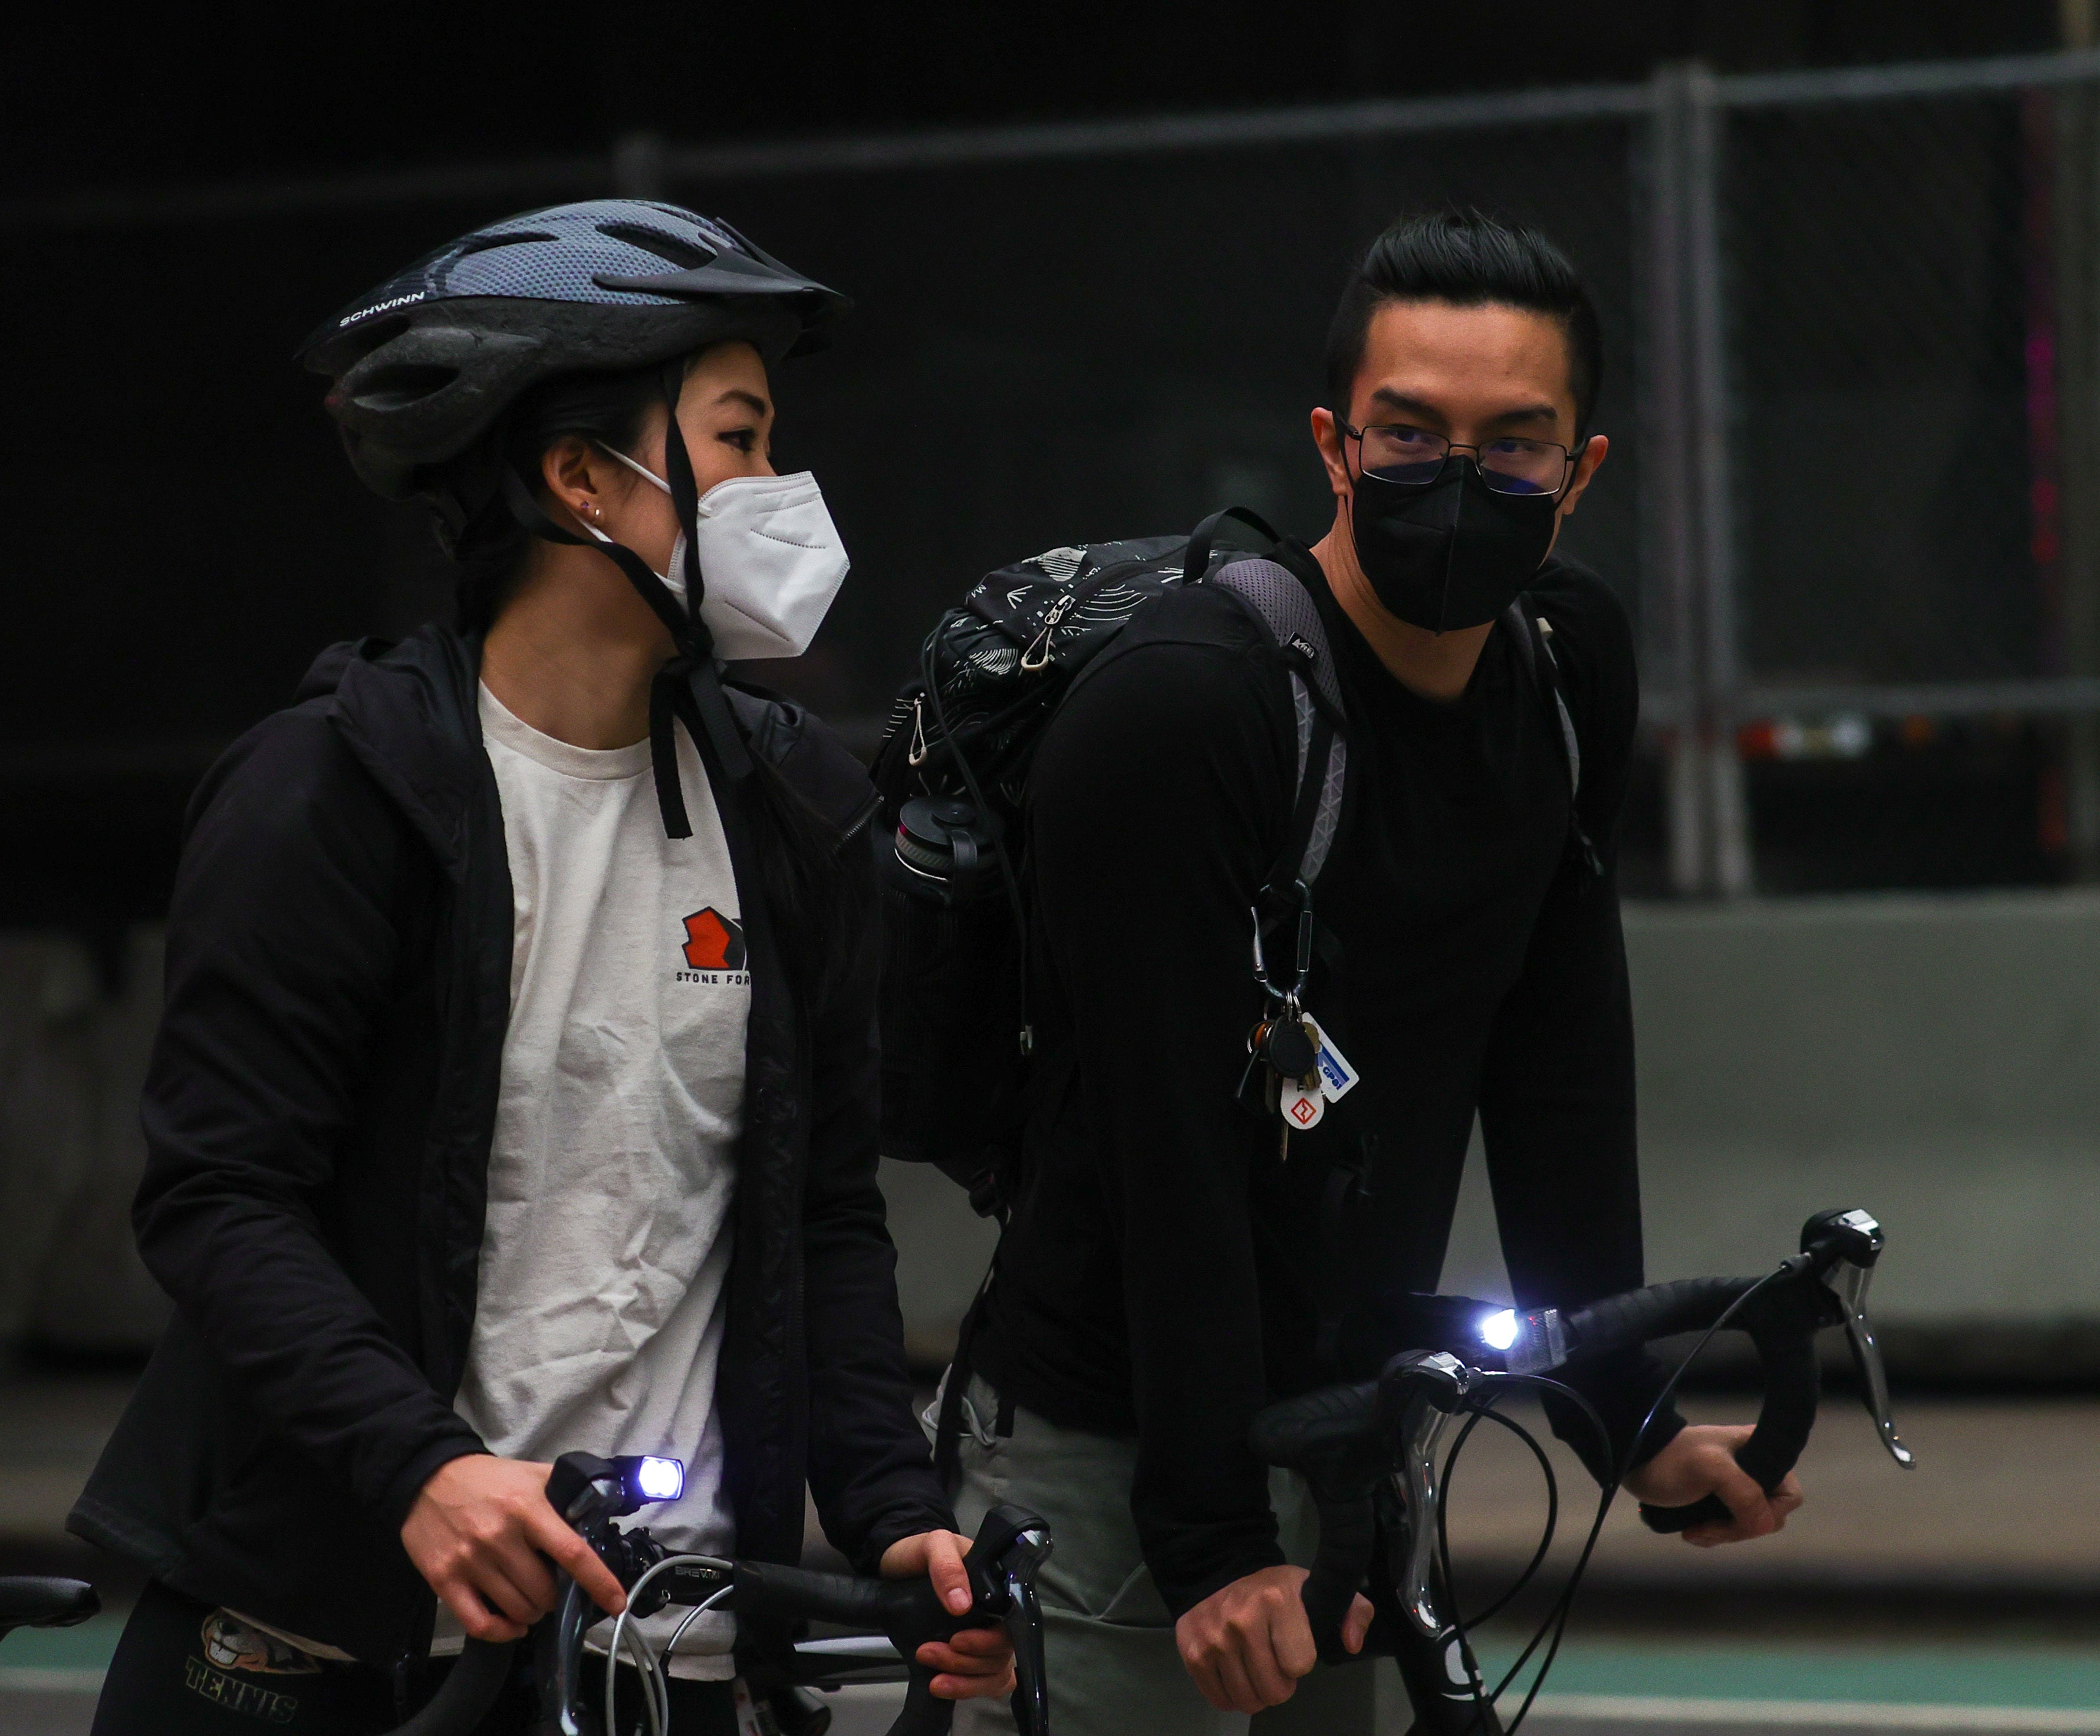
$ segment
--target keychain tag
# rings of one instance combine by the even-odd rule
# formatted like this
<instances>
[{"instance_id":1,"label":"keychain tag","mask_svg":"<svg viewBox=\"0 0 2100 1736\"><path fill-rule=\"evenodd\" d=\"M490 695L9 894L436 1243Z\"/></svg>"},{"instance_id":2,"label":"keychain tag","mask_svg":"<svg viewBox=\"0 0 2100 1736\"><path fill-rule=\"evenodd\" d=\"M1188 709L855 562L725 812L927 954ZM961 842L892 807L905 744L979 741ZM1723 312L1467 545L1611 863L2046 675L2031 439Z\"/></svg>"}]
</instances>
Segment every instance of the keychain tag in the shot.
<instances>
[{"instance_id":1,"label":"keychain tag","mask_svg":"<svg viewBox=\"0 0 2100 1736\"><path fill-rule=\"evenodd\" d=\"M1360 1076L1327 1034L1312 1020L1307 1021L1312 1024L1317 1044L1317 1070L1320 1091L1328 1102L1338 1102L1357 1083Z\"/></svg>"},{"instance_id":2,"label":"keychain tag","mask_svg":"<svg viewBox=\"0 0 2100 1736\"><path fill-rule=\"evenodd\" d=\"M1279 1110L1287 1130L1306 1131L1316 1126L1323 1117L1326 1104L1322 1090L1317 1084L1308 1089L1304 1082L1285 1080L1279 1095Z\"/></svg>"}]
</instances>

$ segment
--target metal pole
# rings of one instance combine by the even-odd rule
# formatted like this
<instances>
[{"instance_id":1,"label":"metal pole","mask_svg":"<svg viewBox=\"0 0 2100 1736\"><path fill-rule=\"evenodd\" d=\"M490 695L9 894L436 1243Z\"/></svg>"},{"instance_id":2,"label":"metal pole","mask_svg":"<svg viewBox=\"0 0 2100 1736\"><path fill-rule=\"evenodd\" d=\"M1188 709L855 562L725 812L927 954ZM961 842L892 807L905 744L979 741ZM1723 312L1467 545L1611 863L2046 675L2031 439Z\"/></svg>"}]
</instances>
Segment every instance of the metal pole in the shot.
<instances>
[{"instance_id":1,"label":"metal pole","mask_svg":"<svg viewBox=\"0 0 2100 1736\"><path fill-rule=\"evenodd\" d=\"M1652 80L1653 106L1648 126L1635 139L1648 200L1647 250L1638 311L1643 459L1641 506L1648 569L1655 576L1657 626L1649 641L1664 657L1674 690L1674 718L1663 730L1665 816L1669 884L1681 897L1709 891L1705 757L1701 745L1706 708L1698 610L1699 540L1685 273L1688 183L1687 68L1659 68Z\"/></svg>"},{"instance_id":2,"label":"metal pole","mask_svg":"<svg viewBox=\"0 0 2100 1736\"><path fill-rule=\"evenodd\" d=\"M1688 199L1685 263L1699 516L1699 560L1705 659L1706 780L1710 804L1712 884L1724 897L1742 897L1753 888L1753 857L1742 764L1735 743L1742 675L1739 654L1732 448L1734 408L1727 356L1720 207L1723 110L1711 72L1695 64L1683 73Z\"/></svg>"},{"instance_id":3,"label":"metal pole","mask_svg":"<svg viewBox=\"0 0 2100 1736\"><path fill-rule=\"evenodd\" d=\"M2052 251L2061 540L2058 552L2057 609L2045 668L2075 680L2100 674L2100 86L2089 83L2061 86L2049 95L2054 124ZM2066 727L2062 826L2070 873L2080 881L2100 880L2100 717L2073 716ZM2061 29L2067 50L2089 50L2097 33L2094 0L2060 0Z\"/></svg>"}]
</instances>

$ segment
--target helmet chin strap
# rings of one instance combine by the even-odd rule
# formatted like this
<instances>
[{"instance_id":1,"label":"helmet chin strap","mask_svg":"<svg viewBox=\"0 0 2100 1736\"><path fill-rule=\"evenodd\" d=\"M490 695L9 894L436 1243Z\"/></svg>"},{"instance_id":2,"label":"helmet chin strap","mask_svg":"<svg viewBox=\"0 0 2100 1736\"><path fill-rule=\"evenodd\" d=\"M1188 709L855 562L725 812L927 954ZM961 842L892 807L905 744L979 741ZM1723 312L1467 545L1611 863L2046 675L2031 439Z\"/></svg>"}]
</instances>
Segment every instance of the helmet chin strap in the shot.
<instances>
[{"instance_id":1,"label":"helmet chin strap","mask_svg":"<svg viewBox=\"0 0 2100 1736\"><path fill-rule=\"evenodd\" d=\"M655 674L650 694L650 735L654 782L666 836L685 839L692 834L678 773L674 722L682 723L713 771L738 786L751 775L753 764L718 677L711 632L700 616L704 587L697 556L697 489L677 413L683 370L675 360L665 366L664 384L668 413L665 441L667 478L683 536L686 598L684 606L638 553L618 542L589 540L561 527L547 514L515 469L506 467L503 480L506 501L514 518L532 534L550 541L594 549L615 563L671 635L677 653Z\"/></svg>"}]
</instances>

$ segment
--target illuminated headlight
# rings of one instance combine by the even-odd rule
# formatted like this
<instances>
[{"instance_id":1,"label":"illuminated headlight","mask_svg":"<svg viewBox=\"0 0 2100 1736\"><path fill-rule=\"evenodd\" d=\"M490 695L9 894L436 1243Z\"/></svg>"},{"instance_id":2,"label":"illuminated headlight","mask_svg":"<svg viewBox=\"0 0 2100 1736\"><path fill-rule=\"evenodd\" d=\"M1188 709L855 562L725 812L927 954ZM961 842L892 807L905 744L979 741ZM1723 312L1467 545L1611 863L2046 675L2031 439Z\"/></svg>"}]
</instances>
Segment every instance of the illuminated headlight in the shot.
<instances>
[{"instance_id":1,"label":"illuminated headlight","mask_svg":"<svg viewBox=\"0 0 2100 1736\"><path fill-rule=\"evenodd\" d=\"M624 1456L615 1461L620 1467L630 1500L637 1504L675 1500L682 1493L684 1478L683 1465L679 1461L666 1456Z\"/></svg>"},{"instance_id":2,"label":"illuminated headlight","mask_svg":"<svg viewBox=\"0 0 2100 1736\"><path fill-rule=\"evenodd\" d=\"M674 1500L682 1494L683 1484L683 1468L680 1461L665 1457L644 1456L640 1461L636 1477L637 1491L646 1499L653 1501Z\"/></svg>"},{"instance_id":3,"label":"illuminated headlight","mask_svg":"<svg viewBox=\"0 0 2100 1736\"><path fill-rule=\"evenodd\" d=\"M1506 1309L1487 1315L1479 1324L1478 1330L1480 1341L1488 1346L1497 1350L1507 1351L1516 1342L1520 1331L1519 1320L1514 1310Z\"/></svg>"},{"instance_id":4,"label":"illuminated headlight","mask_svg":"<svg viewBox=\"0 0 2100 1736\"><path fill-rule=\"evenodd\" d=\"M1481 1317L1476 1329L1481 1344L1502 1353L1504 1368L1511 1374L1540 1374L1559 1366L1567 1359L1567 1336L1557 1309L1542 1309L1520 1315L1513 1310L1502 1310Z\"/></svg>"}]
</instances>

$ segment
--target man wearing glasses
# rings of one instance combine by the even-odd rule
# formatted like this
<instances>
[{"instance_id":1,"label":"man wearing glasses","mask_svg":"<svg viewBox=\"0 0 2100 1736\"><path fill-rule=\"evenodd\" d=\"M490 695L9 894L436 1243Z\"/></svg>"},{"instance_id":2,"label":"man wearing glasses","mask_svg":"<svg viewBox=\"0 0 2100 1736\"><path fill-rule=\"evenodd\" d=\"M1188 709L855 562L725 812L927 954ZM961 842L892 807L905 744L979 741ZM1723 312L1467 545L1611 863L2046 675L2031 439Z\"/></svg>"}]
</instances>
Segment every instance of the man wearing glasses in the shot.
<instances>
[{"instance_id":1,"label":"man wearing glasses","mask_svg":"<svg viewBox=\"0 0 2100 1736\"><path fill-rule=\"evenodd\" d=\"M1337 509L1322 540L1276 553L1321 610L1346 722L1348 790L1341 826L1312 891L1320 943L1303 1005L1355 1082L1286 1125L1290 1103L1249 1067L1249 1033L1266 1005L1248 967L1249 914L1286 844L1298 774L1293 694L1282 657L1222 587L1194 586L1148 606L1075 690L1040 746L1030 793L1044 1084L1030 1120L1025 1182L978 1333L960 1454L965 1521L1000 1499L1041 1510L1060 1544L1044 1581L1056 1719L1062 1736L1234 1731L1370 1733L1371 1672L1312 1669L1315 1651L1298 1592L1313 1533L1301 1498L1247 1450L1248 1421L1264 1403L1340 1376L1398 1293L1435 1289L1475 1116L1483 1131L1503 1248L1520 1305L1568 1307L1643 1282L1630 1016L1612 858L1639 704L1629 624L1604 583L1551 550L1608 451L1590 425L1602 359L1595 313L1571 265L1542 236L1470 214L1404 220L1374 242L1343 297L1327 346L1330 406L1310 416ZM1595 1474L1660 1504L1719 1495L1735 1518L1686 1533L1706 1545L1770 1533L1801 1499L1791 1481L1770 1498L1732 1459L1748 1430L1689 1427L1666 1412L1635 1447L1660 1371L1639 1355L1582 1377L1609 1447L1572 1406L1552 1420ZM1004 1714L984 1702L958 1728L995 1729Z\"/></svg>"}]
</instances>

